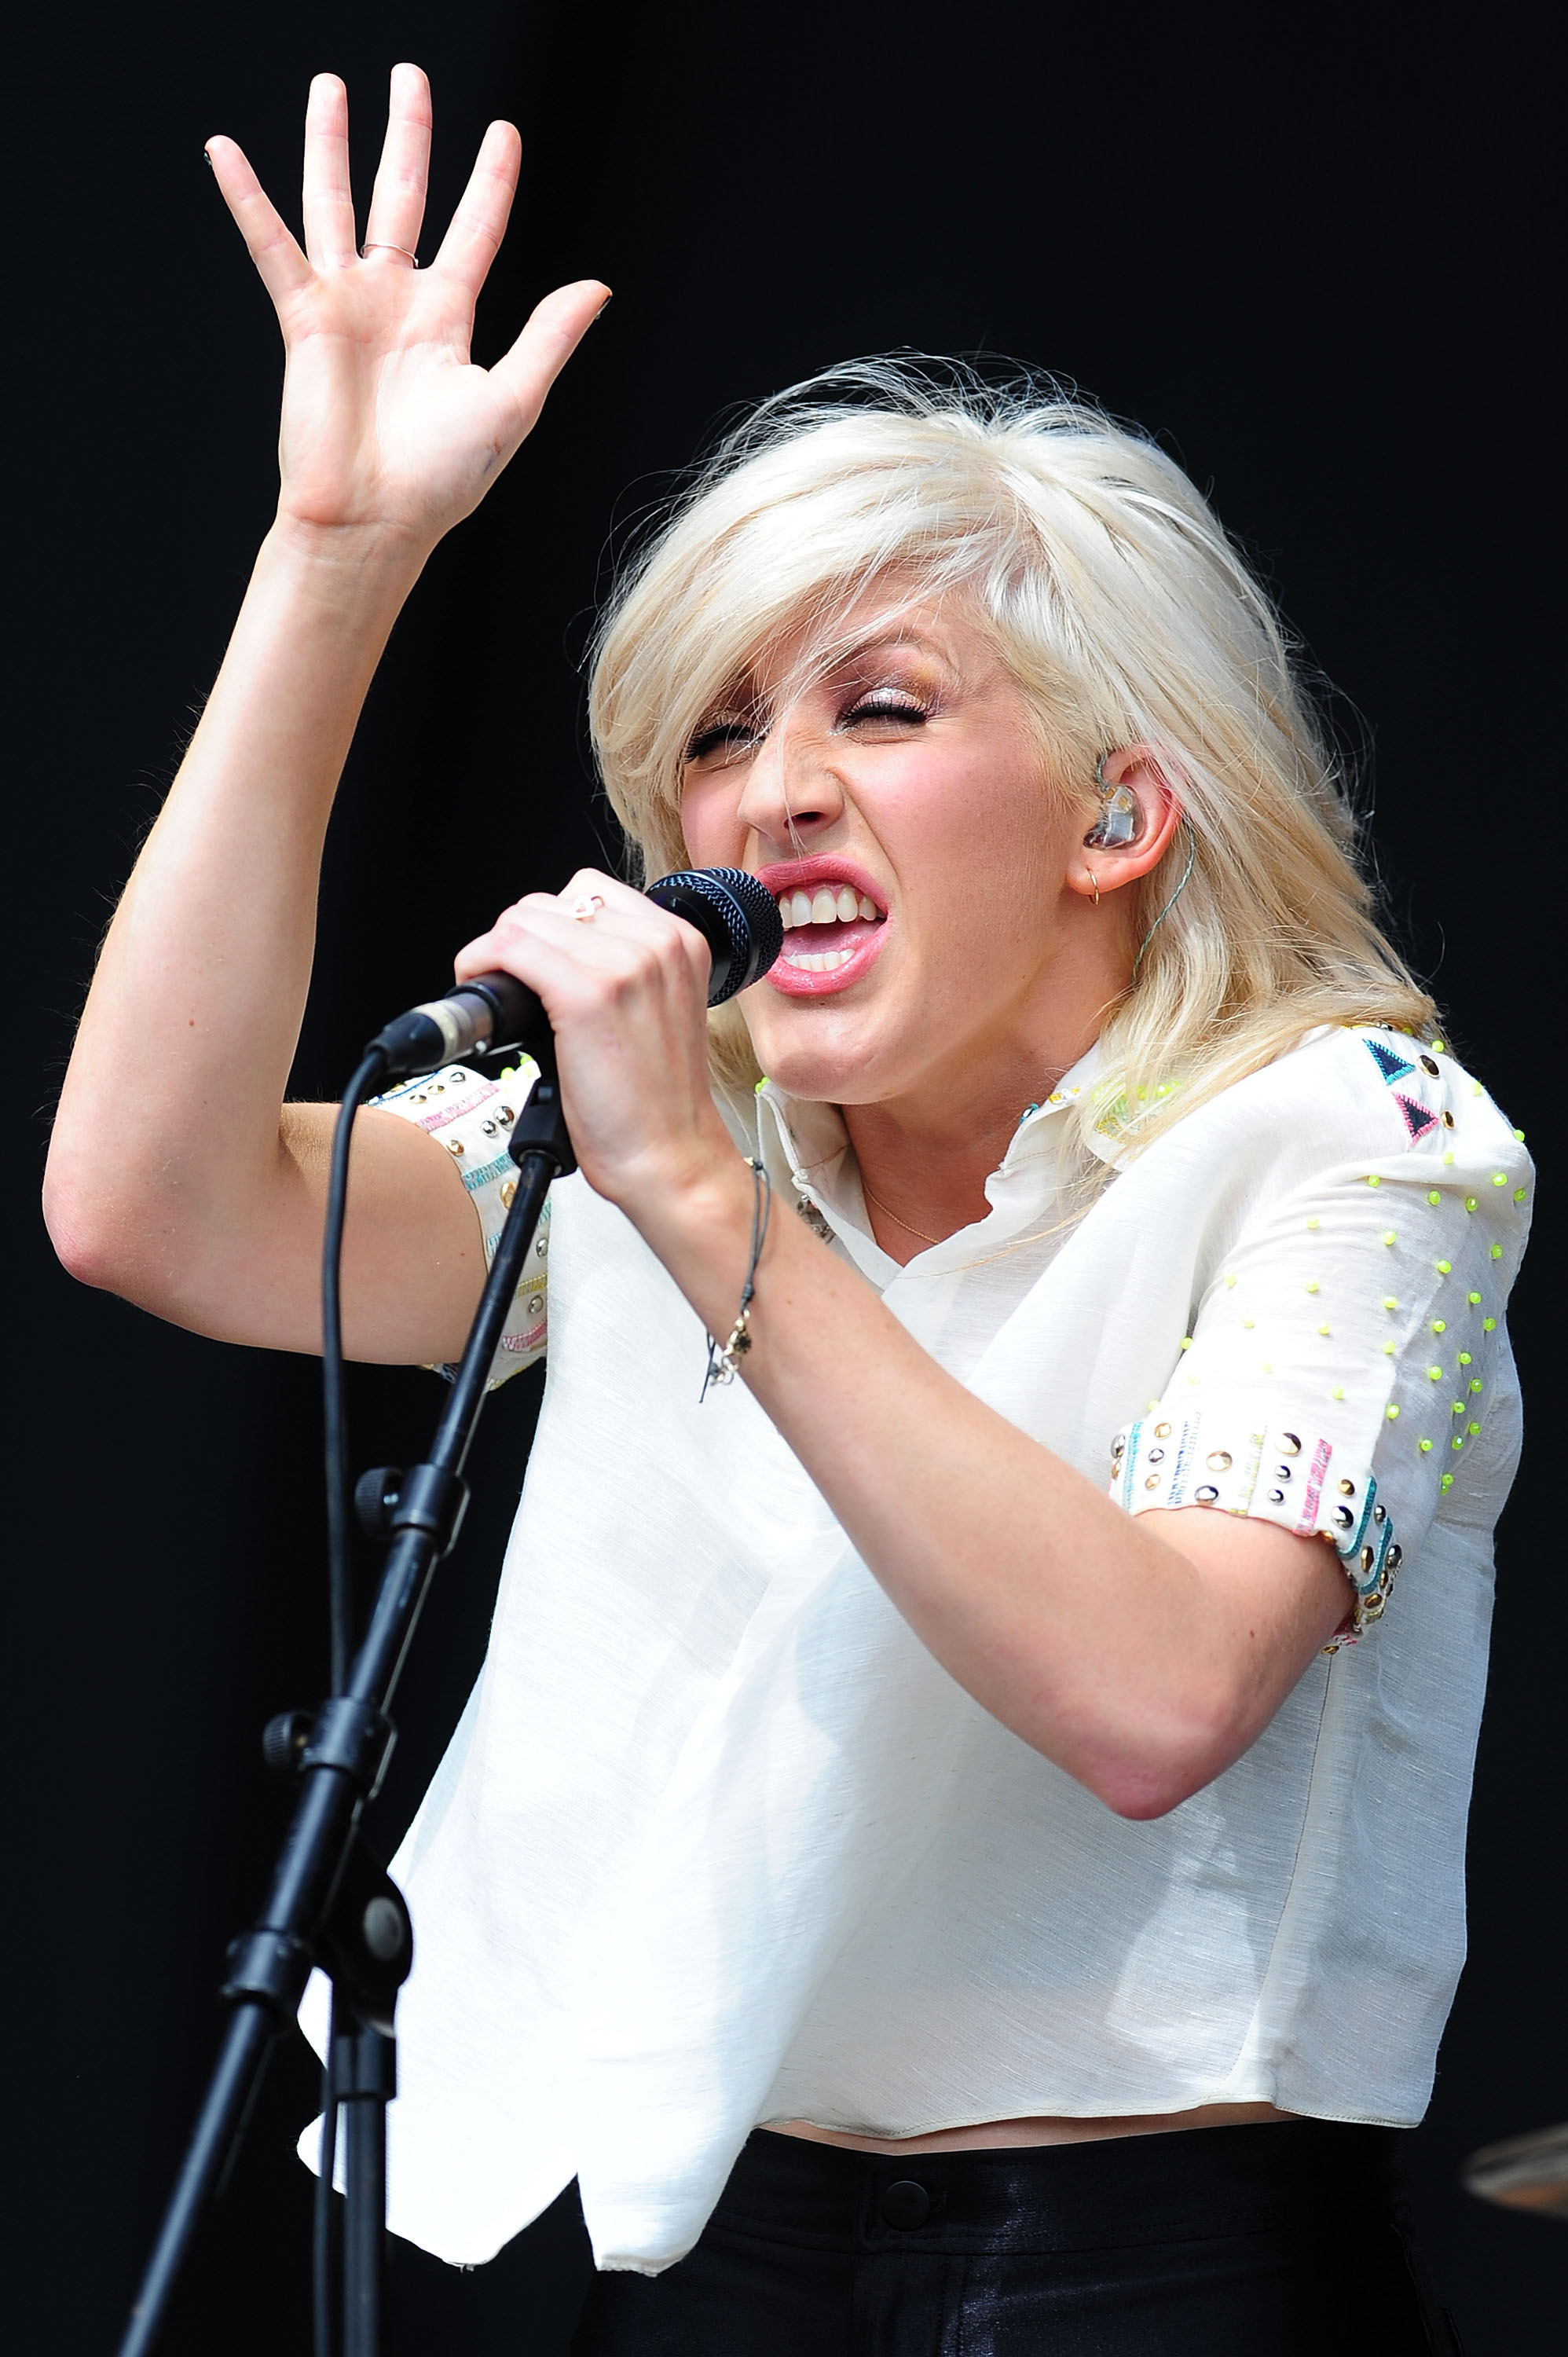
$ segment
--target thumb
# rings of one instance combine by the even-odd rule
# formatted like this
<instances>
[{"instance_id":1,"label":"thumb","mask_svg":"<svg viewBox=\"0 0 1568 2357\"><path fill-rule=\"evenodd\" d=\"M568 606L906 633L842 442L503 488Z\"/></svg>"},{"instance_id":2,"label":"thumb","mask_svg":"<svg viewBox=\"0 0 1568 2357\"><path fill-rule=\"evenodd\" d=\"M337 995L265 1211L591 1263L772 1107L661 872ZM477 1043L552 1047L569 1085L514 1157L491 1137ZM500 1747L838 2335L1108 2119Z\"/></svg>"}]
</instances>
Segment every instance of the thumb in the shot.
<instances>
[{"instance_id":1,"label":"thumb","mask_svg":"<svg viewBox=\"0 0 1568 2357\"><path fill-rule=\"evenodd\" d=\"M611 290L601 281L588 278L559 288L538 303L511 348L489 371L492 387L507 402L513 414L515 437L519 442L532 429L552 385L586 331L610 299Z\"/></svg>"}]
</instances>

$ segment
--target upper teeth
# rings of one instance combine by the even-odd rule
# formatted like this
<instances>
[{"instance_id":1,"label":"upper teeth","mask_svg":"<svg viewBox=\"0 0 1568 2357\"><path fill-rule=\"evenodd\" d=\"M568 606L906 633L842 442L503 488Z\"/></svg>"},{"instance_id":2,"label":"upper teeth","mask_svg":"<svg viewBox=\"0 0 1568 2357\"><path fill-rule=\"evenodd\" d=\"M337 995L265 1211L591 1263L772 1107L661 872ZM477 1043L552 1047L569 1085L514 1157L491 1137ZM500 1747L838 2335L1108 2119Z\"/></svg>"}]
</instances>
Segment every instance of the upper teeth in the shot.
<instances>
[{"instance_id":1,"label":"upper teeth","mask_svg":"<svg viewBox=\"0 0 1568 2357\"><path fill-rule=\"evenodd\" d=\"M865 894L858 894L847 884L835 888L822 885L811 894L800 888L778 896L778 904L783 926L787 929L811 924L848 923L859 919L868 922L875 921L879 913L875 903Z\"/></svg>"}]
</instances>

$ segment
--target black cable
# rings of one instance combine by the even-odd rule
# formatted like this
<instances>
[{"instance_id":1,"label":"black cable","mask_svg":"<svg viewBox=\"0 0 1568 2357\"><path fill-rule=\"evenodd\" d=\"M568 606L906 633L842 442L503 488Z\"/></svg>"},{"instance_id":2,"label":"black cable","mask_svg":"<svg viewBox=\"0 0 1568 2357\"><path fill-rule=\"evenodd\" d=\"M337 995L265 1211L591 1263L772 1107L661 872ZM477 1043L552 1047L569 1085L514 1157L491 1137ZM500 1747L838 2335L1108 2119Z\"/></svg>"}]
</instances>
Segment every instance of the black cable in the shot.
<instances>
[{"instance_id":1,"label":"black cable","mask_svg":"<svg viewBox=\"0 0 1568 2357\"><path fill-rule=\"evenodd\" d=\"M333 2061L336 2029L336 2002L331 2007L322 2086L322 2118L317 2179L313 2196L312 2243L312 2298L313 2357L334 2357L336 2337L333 2330L334 2298L336 2280L334 2196L338 2117L333 2082Z\"/></svg>"},{"instance_id":2,"label":"black cable","mask_svg":"<svg viewBox=\"0 0 1568 2357\"><path fill-rule=\"evenodd\" d=\"M338 1695L346 1684L351 1640L352 1609L350 1540L351 1500L348 1461L341 1304L341 1265L351 1141L356 1111L384 1071L386 1052L379 1047L367 1050L346 1090L335 1125L329 1168L321 1279L325 1479L328 1513L330 1649L329 1692ZM318 2179L314 2198L312 2287L314 2357L334 2357L334 2195L338 2117L333 2075L336 2007L333 2003L323 2077L323 2111Z\"/></svg>"},{"instance_id":3,"label":"black cable","mask_svg":"<svg viewBox=\"0 0 1568 2357\"><path fill-rule=\"evenodd\" d=\"M364 1055L343 1097L334 1131L329 1172L322 1269L322 1341L325 1468L328 1512L331 1694L340 1694L347 1677L351 1633L350 1488L348 1468L341 1306L341 1263L350 1147L355 1114L365 1097L371 1093L386 1061L383 1049L373 1047Z\"/></svg>"}]
</instances>

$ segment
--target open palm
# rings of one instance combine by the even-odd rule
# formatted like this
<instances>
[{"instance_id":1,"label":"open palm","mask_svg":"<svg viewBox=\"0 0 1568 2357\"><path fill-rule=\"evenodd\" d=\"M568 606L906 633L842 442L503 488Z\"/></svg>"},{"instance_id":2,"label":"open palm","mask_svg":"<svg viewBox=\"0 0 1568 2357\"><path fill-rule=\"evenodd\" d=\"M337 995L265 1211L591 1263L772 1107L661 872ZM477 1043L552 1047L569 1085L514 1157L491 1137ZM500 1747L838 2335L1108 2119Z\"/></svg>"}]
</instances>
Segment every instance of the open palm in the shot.
<instances>
[{"instance_id":1,"label":"open palm","mask_svg":"<svg viewBox=\"0 0 1568 2357\"><path fill-rule=\"evenodd\" d=\"M404 63L392 70L387 130L360 254L349 184L347 89L335 75L314 80L306 111L303 195L303 252L233 140L215 137L207 149L217 180L278 314L287 353L280 441L280 514L304 526L387 531L427 546L471 511L533 425L554 378L608 296L600 281L576 282L542 300L503 360L488 371L470 361L475 304L505 231L520 170L521 143L515 127L498 122L486 132L467 186L430 268L417 269L413 260L424 221L432 124L430 86L421 69Z\"/></svg>"}]
</instances>

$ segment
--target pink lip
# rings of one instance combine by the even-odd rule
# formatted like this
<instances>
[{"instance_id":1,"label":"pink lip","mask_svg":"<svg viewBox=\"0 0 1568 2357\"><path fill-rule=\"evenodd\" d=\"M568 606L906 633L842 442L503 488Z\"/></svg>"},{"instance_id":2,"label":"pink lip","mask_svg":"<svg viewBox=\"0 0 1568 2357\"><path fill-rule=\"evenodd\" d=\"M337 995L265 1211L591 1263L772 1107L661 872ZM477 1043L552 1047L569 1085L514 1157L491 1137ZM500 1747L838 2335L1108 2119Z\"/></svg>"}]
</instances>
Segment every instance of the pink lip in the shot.
<instances>
[{"instance_id":1,"label":"pink lip","mask_svg":"<svg viewBox=\"0 0 1568 2357\"><path fill-rule=\"evenodd\" d=\"M758 881L777 898L787 891L810 888L813 885L844 883L871 899L886 917L887 895L857 863L832 856L819 856L790 862L773 863L756 871Z\"/></svg>"},{"instance_id":2,"label":"pink lip","mask_svg":"<svg viewBox=\"0 0 1568 2357\"><path fill-rule=\"evenodd\" d=\"M854 985L865 976L880 953L887 931L886 892L855 862L832 856L819 856L800 860L771 864L757 871L758 879L777 898L787 892L823 885L847 885L875 902L884 920L854 945L846 963L829 973L793 969L782 953L764 979L783 995L803 997L835 995Z\"/></svg>"}]
</instances>

